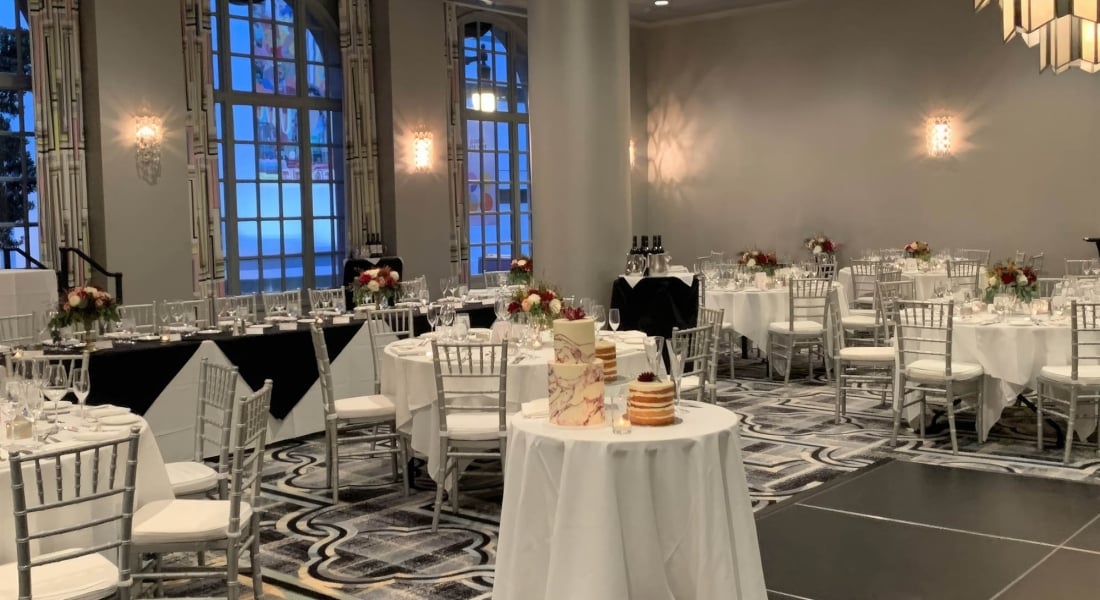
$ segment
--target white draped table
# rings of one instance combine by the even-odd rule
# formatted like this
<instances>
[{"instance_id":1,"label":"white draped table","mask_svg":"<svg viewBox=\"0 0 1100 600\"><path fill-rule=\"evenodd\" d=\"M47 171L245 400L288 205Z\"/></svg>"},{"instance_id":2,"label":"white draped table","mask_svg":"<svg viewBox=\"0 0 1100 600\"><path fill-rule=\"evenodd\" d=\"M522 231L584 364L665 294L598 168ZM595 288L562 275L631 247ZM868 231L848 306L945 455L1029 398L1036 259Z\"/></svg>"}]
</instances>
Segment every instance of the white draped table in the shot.
<instances>
[{"instance_id":1,"label":"white draped table","mask_svg":"<svg viewBox=\"0 0 1100 600\"><path fill-rule=\"evenodd\" d=\"M44 313L47 308L56 308L58 300L58 284L56 272L48 269L0 269L0 316L8 316L20 314Z\"/></svg>"},{"instance_id":2,"label":"white draped table","mask_svg":"<svg viewBox=\"0 0 1100 600\"><path fill-rule=\"evenodd\" d=\"M395 402L397 413L397 425L399 430L410 435L412 449L427 456L429 474L434 478L438 475L439 435L438 413L435 407L437 396L430 342L422 338L418 347L407 342L394 342L386 346L382 367L382 391ZM545 343L542 349L524 352L530 356L516 364L514 360L516 353L511 350L508 367L506 398L509 414L519 411L522 403L548 396L548 363L553 357L552 343ZM617 367L620 377L646 370L646 359L641 343L618 342L617 347Z\"/></svg>"},{"instance_id":3,"label":"white draped table","mask_svg":"<svg viewBox=\"0 0 1100 600\"><path fill-rule=\"evenodd\" d=\"M162 457L154 436L143 419L133 424L142 426L138 444L138 467L135 492L135 509L153 501L174 498ZM16 558L11 486L11 472L6 455L0 466L0 563L14 562ZM115 509L107 502L117 503L122 500L116 497L44 512L40 518L49 518L48 528L61 528L103 517ZM117 525L110 524L90 530L85 530L46 540L37 547L38 553L46 553L76 546L87 546L106 543L117 536ZM74 438L77 434L62 429L56 435L58 442L41 446L39 451L48 451L98 442L83 442ZM33 467L25 466L24 473L30 505L36 505L36 488ZM127 437L131 425L104 428L116 434L119 439ZM124 474L126 455L119 456L117 476L120 481ZM77 411L74 407L70 417L64 417L64 424L74 425ZM91 484L90 469L86 469L86 477L82 480L85 485ZM65 474L66 483L71 483L73 477L71 472ZM53 471L50 465L45 476L52 477ZM64 468L74 468L70 462L63 462ZM68 490L64 497L73 498L72 491ZM54 489L47 484L47 491Z\"/></svg>"},{"instance_id":4,"label":"white draped table","mask_svg":"<svg viewBox=\"0 0 1100 600\"><path fill-rule=\"evenodd\" d=\"M788 288L783 287L766 290L752 288L737 290L719 288L707 289L705 296L706 307L724 310L724 323L731 326L739 334L749 339L759 348L767 348L768 324L788 320L789 306ZM846 290L841 286L834 284L841 310L846 313L847 309L847 299Z\"/></svg>"},{"instance_id":5,"label":"white draped table","mask_svg":"<svg viewBox=\"0 0 1100 600\"><path fill-rule=\"evenodd\" d=\"M497 600L598 600L640 598L677 598L697 600L759 600L766 595L753 513L741 454L737 417L733 412L711 405L684 402L683 422L667 427L635 427L629 435L615 435L610 428L558 428L543 420L512 416L493 596Z\"/></svg>"},{"instance_id":6,"label":"white draped table","mask_svg":"<svg viewBox=\"0 0 1100 600\"><path fill-rule=\"evenodd\" d=\"M915 281L915 292L917 300L931 300L936 298L936 292L938 288L947 288L949 283L946 270L940 269L931 271L911 271L907 270L902 272L902 278ZM849 298L853 298L853 280L850 266L838 270L837 281L845 290ZM976 277L974 284L977 288L982 289L986 287L984 277Z\"/></svg>"}]
</instances>

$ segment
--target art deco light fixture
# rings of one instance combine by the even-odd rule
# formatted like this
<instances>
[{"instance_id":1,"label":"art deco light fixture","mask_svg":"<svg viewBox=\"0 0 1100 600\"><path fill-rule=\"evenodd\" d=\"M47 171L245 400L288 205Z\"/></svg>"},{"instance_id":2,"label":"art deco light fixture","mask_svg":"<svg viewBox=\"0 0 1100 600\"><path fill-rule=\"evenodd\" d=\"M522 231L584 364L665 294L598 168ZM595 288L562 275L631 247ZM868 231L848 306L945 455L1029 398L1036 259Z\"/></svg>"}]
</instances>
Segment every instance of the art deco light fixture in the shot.
<instances>
[{"instance_id":1,"label":"art deco light fixture","mask_svg":"<svg viewBox=\"0 0 1100 600\"><path fill-rule=\"evenodd\" d=\"M432 154L433 136L429 131L419 130L414 133L413 154L413 165L416 170L421 172L425 172L430 170L432 166Z\"/></svg>"},{"instance_id":2,"label":"art deco light fixture","mask_svg":"<svg viewBox=\"0 0 1100 600\"><path fill-rule=\"evenodd\" d=\"M930 157L937 158L944 158L951 155L951 137L952 129L950 116L939 116L938 117L930 118L928 122L928 153Z\"/></svg>"},{"instance_id":3,"label":"art deco light fixture","mask_svg":"<svg viewBox=\"0 0 1100 600\"><path fill-rule=\"evenodd\" d=\"M158 116L143 114L135 117L134 124L134 136L138 163L142 165L155 165L160 162L161 146L163 135L163 122Z\"/></svg>"},{"instance_id":4,"label":"art deco light fixture","mask_svg":"<svg viewBox=\"0 0 1100 600\"><path fill-rule=\"evenodd\" d=\"M1100 0L999 0L1003 18L1003 31L1005 43L1018 36L1030 47L1038 47L1040 52L1040 72L1050 69L1055 73L1062 73L1074 66L1092 74L1100 70L1100 46L1098 33L1100 20ZM981 10L990 4L993 0L974 0L976 10Z\"/></svg>"}]
</instances>

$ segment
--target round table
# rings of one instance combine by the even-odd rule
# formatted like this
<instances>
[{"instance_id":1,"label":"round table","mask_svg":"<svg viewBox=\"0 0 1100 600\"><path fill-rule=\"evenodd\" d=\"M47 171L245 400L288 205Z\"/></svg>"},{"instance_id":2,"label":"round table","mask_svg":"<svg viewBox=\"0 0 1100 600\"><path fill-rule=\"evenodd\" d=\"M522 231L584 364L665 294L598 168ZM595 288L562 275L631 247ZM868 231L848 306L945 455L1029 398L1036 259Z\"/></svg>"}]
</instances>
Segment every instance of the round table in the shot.
<instances>
[{"instance_id":1,"label":"round table","mask_svg":"<svg viewBox=\"0 0 1100 600\"><path fill-rule=\"evenodd\" d=\"M435 407L437 395L430 341L422 338L419 347L405 342L395 342L387 345L383 357L381 378L383 391L395 404L398 430L410 435L412 449L427 456L429 474L434 478L438 475L439 437L438 413ZM528 356L516 364L517 351L509 348L506 399L509 414L519 411L522 403L546 397L548 393L548 378L547 363L553 358L553 345L548 340L541 349L523 351ZM619 332L621 341L617 343L617 367L621 378L649 369L640 337L633 337L628 344L625 332Z\"/></svg>"},{"instance_id":2,"label":"round table","mask_svg":"<svg viewBox=\"0 0 1100 600\"><path fill-rule=\"evenodd\" d=\"M617 435L609 428L559 428L542 419L529 419L517 414L511 419L493 598L497 600L551 598L576 600L622 598L760 599L766 595L754 519L742 460L737 415L722 407L684 401L683 421L668 427L634 427L630 434Z\"/></svg>"},{"instance_id":3,"label":"round table","mask_svg":"<svg viewBox=\"0 0 1100 600\"><path fill-rule=\"evenodd\" d=\"M928 271L908 270L902 271L902 278L915 281L915 292L917 300L931 300L936 298L936 289L949 287L949 280L945 269ZM837 280L844 288L849 298L853 297L853 280L850 266L839 270ZM974 283L977 288L984 289L986 286L984 277L977 277Z\"/></svg>"},{"instance_id":4,"label":"round table","mask_svg":"<svg viewBox=\"0 0 1100 600\"><path fill-rule=\"evenodd\" d=\"M732 327L736 332L752 341L758 348L767 348L768 328L770 323L788 320L789 306L788 288L784 287L765 290L750 288L739 290L718 287L706 291L705 304L708 308L724 310L724 323ZM847 312L847 294L843 287L833 284L838 294L838 301L842 311Z\"/></svg>"}]
</instances>

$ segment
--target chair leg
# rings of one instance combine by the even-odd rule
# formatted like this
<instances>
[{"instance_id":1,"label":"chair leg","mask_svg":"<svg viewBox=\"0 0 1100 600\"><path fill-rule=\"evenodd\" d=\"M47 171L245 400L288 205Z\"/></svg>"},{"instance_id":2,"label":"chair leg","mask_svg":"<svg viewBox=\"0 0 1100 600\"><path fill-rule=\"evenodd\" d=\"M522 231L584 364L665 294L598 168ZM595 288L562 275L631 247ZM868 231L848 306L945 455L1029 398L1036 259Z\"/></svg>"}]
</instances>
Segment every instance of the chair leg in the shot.
<instances>
[{"instance_id":1,"label":"chair leg","mask_svg":"<svg viewBox=\"0 0 1100 600\"><path fill-rule=\"evenodd\" d=\"M1037 435L1037 451L1042 452L1044 445L1044 422L1043 418L1044 408L1044 399L1045 387L1043 383L1039 382L1036 387L1036 413Z\"/></svg>"},{"instance_id":2,"label":"chair leg","mask_svg":"<svg viewBox=\"0 0 1100 600\"><path fill-rule=\"evenodd\" d=\"M952 453L958 455L958 444L956 430L954 403L952 384L949 382L946 386L945 392L948 418L950 435L952 449Z\"/></svg>"},{"instance_id":3,"label":"chair leg","mask_svg":"<svg viewBox=\"0 0 1100 600\"><path fill-rule=\"evenodd\" d=\"M1070 386L1069 391L1069 404L1067 428L1063 463L1068 465L1070 461L1073 441L1075 433L1074 427L1076 419L1078 390L1076 386Z\"/></svg>"},{"instance_id":4,"label":"chair leg","mask_svg":"<svg viewBox=\"0 0 1100 600\"><path fill-rule=\"evenodd\" d=\"M898 444L898 435L900 428L902 412L902 409L904 405L904 383L903 380L898 382L898 390L900 390L901 396L893 405L893 428L891 440L893 448L897 448ZM899 393L897 390L895 394Z\"/></svg>"},{"instance_id":5,"label":"chair leg","mask_svg":"<svg viewBox=\"0 0 1100 600\"><path fill-rule=\"evenodd\" d=\"M443 463L442 471L437 482L436 496L434 504L432 527L432 532L437 532L439 523L443 500L443 493L448 473L446 451L446 445L441 450L441 459Z\"/></svg>"},{"instance_id":6,"label":"chair leg","mask_svg":"<svg viewBox=\"0 0 1100 600\"><path fill-rule=\"evenodd\" d=\"M396 441L399 445L399 455L402 467L403 492L406 497L410 494L411 477L409 471L409 463L408 440L404 435L398 434Z\"/></svg>"},{"instance_id":7,"label":"chair leg","mask_svg":"<svg viewBox=\"0 0 1100 600\"><path fill-rule=\"evenodd\" d=\"M838 362L836 366L836 387L835 410L835 424L839 425L841 421L841 415L846 412L843 407L844 402L843 371L843 362Z\"/></svg>"},{"instance_id":8,"label":"chair leg","mask_svg":"<svg viewBox=\"0 0 1100 600\"><path fill-rule=\"evenodd\" d=\"M239 565L240 556L236 548L236 541L231 541L226 553L227 600L238 600L240 596Z\"/></svg>"},{"instance_id":9,"label":"chair leg","mask_svg":"<svg viewBox=\"0 0 1100 600\"><path fill-rule=\"evenodd\" d=\"M451 498L452 510L456 515L459 511L459 474L460 470L457 458L452 465L452 475L453 481L452 485Z\"/></svg>"},{"instance_id":10,"label":"chair leg","mask_svg":"<svg viewBox=\"0 0 1100 600\"><path fill-rule=\"evenodd\" d=\"M252 585L254 598L261 598L264 596L263 589L262 568L261 559L259 517L257 513L253 513L252 525L251 523L253 537L250 550L250 556L252 576Z\"/></svg>"},{"instance_id":11,"label":"chair leg","mask_svg":"<svg viewBox=\"0 0 1100 600\"><path fill-rule=\"evenodd\" d=\"M769 333L767 340L768 377L769 381L774 379L774 365L773 342L771 334Z\"/></svg>"},{"instance_id":12,"label":"chair leg","mask_svg":"<svg viewBox=\"0 0 1100 600\"><path fill-rule=\"evenodd\" d=\"M919 408L920 412L919 421L919 432L921 441L925 439L926 427L925 418L927 407L925 392L921 391L920 393ZM904 387L902 391L904 394Z\"/></svg>"},{"instance_id":13,"label":"chair leg","mask_svg":"<svg viewBox=\"0 0 1100 600\"><path fill-rule=\"evenodd\" d=\"M506 465L507 443L507 439L502 437L499 441L499 449L501 465L502 477L505 470Z\"/></svg>"}]
</instances>

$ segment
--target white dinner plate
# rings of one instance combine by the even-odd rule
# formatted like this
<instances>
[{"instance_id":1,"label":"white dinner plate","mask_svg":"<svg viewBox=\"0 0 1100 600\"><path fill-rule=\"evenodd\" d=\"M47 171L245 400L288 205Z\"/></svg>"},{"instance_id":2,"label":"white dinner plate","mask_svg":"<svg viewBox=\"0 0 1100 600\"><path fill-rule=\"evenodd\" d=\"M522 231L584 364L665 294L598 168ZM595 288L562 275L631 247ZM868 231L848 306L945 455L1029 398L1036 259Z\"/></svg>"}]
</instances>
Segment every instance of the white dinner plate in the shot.
<instances>
[{"instance_id":1,"label":"white dinner plate","mask_svg":"<svg viewBox=\"0 0 1100 600\"><path fill-rule=\"evenodd\" d=\"M129 414L130 410L125 407L110 405L101 405L94 407L88 407L88 415L95 418L99 418Z\"/></svg>"},{"instance_id":2,"label":"white dinner plate","mask_svg":"<svg viewBox=\"0 0 1100 600\"><path fill-rule=\"evenodd\" d=\"M118 414L98 418L100 424L110 426L120 426L138 423L142 420L139 416L132 414Z\"/></svg>"},{"instance_id":3,"label":"white dinner plate","mask_svg":"<svg viewBox=\"0 0 1100 600\"><path fill-rule=\"evenodd\" d=\"M144 335L134 338L139 341L158 341L161 339L159 335L147 334L149 335Z\"/></svg>"},{"instance_id":4,"label":"white dinner plate","mask_svg":"<svg viewBox=\"0 0 1100 600\"><path fill-rule=\"evenodd\" d=\"M105 441L107 440L121 438L122 434L117 430L112 431L79 431L72 434L73 439L80 441L87 441L91 442L98 441Z\"/></svg>"}]
</instances>

